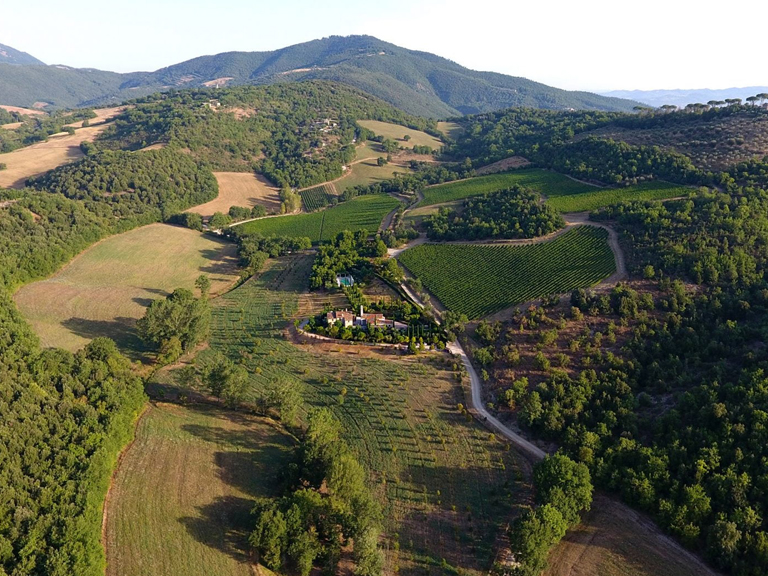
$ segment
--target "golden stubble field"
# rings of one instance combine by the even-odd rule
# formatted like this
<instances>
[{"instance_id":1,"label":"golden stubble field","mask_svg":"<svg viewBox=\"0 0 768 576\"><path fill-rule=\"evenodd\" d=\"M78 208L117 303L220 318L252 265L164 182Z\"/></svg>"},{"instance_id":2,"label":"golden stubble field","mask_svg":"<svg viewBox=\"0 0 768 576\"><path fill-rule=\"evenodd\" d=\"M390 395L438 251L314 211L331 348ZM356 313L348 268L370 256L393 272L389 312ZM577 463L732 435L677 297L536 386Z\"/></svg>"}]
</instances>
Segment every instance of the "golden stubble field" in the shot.
<instances>
[{"instance_id":1,"label":"golden stubble field","mask_svg":"<svg viewBox=\"0 0 768 576\"><path fill-rule=\"evenodd\" d=\"M262 205L269 211L280 211L279 189L262 176L249 172L245 173L231 172L214 172L219 186L219 194L217 198L205 204L191 208L187 212L193 212L205 217L211 216L216 212L227 213L231 207L236 206L251 208L257 205Z\"/></svg>"},{"instance_id":2,"label":"golden stubble field","mask_svg":"<svg viewBox=\"0 0 768 576\"><path fill-rule=\"evenodd\" d=\"M0 163L7 164L7 169L0 171L0 187L11 188L23 188L27 178L41 174L62 165L82 158L83 154L80 149L80 144L85 141L92 141L107 127L106 123L101 125L77 129L74 135L63 134L51 136L46 142L42 142L4 154L0 154Z\"/></svg>"},{"instance_id":3,"label":"golden stubble field","mask_svg":"<svg viewBox=\"0 0 768 576\"><path fill-rule=\"evenodd\" d=\"M95 337L104 336L113 338L123 350L135 358L143 348L135 332L135 323L153 299L162 298L178 287L193 289L195 280L200 274L207 274L212 281L212 295L225 291L237 281L235 244L204 236L192 230L161 224L153 224L101 241L79 255L51 278L26 285L16 292L14 299L20 311L38 335L44 347L58 347L73 351L82 347Z\"/></svg>"}]
</instances>

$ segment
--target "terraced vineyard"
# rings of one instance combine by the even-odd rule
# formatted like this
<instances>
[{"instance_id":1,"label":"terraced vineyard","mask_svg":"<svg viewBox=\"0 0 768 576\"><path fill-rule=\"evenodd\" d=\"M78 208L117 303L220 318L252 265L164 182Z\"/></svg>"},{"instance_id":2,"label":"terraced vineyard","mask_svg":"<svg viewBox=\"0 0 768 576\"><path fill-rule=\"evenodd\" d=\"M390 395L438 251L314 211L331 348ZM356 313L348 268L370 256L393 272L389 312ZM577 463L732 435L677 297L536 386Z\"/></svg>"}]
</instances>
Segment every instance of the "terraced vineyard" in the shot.
<instances>
[{"instance_id":1,"label":"terraced vineyard","mask_svg":"<svg viewBox=\"0 0 768 576\"><path fill-rule=\"evenodd\" d=\"M305 211L310 212L314 212L331 204L333 200L338 198L338 197L332 184L322 184L322 185L301 191L300 194Z\"/></svg>"},{"instance_id":2,"label":"terraced vineyard","mask_svg":"<svg viewBox=\"0 0 768 576\"><path fill-rule=\"evenodd\" d=\"M313 243L319 243L333 238L340 232L346 230L355 231L364 229L373 233L377 230L385 216L399 205L399 201L388 195L372 195L358 197L323 211L313 213L258 219L233 228L241 235L257 233L267 236L309 237Z\"/></svg>"},{"instance_id":3,"label":"terraced vineyard","mask_svg":"<svg viewBox=\"0 0 768 576\"><path fill-rule=\"evenodd\" d=\"M561 293L577 288L592 286L615 272L615 260L607 241L608 233L604 229L580 225L547 242L518 246L507 246L440 244L421 244L404 252L397 257L448 309L466 314L471 319L479 318L526 301L550 294Z\"/></svg>"},{"instance_id":4,"label":"terraced vineyard","mask_svg":"<svg viewBox=\"0 0 768 576\"><path fill-rule=\"evenodd\" d=\"M527 187L548 197L563 196L583 193L595 190L595 187L575 181L559 173L538 169L524 169L506 173L496 174L447 183L427 188L423 191L425 199L417 205L421 207L458 200L504 189L516 184Z\"/></svg>"},{"instance_id":5,"label":"terraced vineyard","mask_svg":"<svg viewBox=\"0 0 768 576\"><path fill-rule=\"evenodd\" d=\"M456 409L458 403L467 403L446 356L381 356L365 347L339 346L332 344L294 345L283 334L298 307L299 296L307 284L313 256L300 254L272 261L265 273L213 302L211 348L243 363L251 375L251 388L254 393L272 381L288 382L303 393L305 411L315 406L329 406L343 423L345 437L372 474L372 489L384 503L387 540L383 544L386 551L386 573L435 574L455 573L458 566L467 574L485 574L493 561L493 548L501 526L506 524L518 503L528 499L527 488L519 482L523 472L515 454ZM198 360L205 363L207 351Z\"/></svg>"},{"instance_id":6,"label":"terraced vineyard","mask_svg":"<svg viewBox=\"0 0 768 576\"><path fill-rule=\"evenodd\" d=\"M598 189L585 193L548 198L547 203L561 213L589 211L626 201L641 200L657 200L683 196L690 193L691 189L686 187L662 182L649 182L624 188Z\"/></svg>"}]
</instances>

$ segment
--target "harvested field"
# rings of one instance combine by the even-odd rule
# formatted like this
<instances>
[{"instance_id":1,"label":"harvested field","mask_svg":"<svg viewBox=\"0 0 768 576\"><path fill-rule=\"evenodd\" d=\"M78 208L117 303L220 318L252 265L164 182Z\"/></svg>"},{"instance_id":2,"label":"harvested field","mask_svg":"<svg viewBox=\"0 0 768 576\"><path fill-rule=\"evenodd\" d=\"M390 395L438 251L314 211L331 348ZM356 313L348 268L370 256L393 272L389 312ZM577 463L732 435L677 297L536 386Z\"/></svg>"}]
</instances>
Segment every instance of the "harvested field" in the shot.
<instances>
[{"instance_id":1,"label":"harvested field","mask_svg":"<svg viewBox=\"0 0 768 576\"><path fill-rule=\"evenodd\" d=\"M415 145L424 146L428 146L434 149L439 149L443 144L440 140L424 132L395 124L370 120L362 120L357 122L361 126L370 130L376 134L394 140L400 146L406 148L411 148ZM409 141L403 140L406 135L411 136Z\"/></svg>"},{"instance_id":2,"label":"harvested field","mask_svg":"<svg viewBox=\"0 0 768 576\"><path fill-rule=\"evenodd\" d=\"M592 511L586 514L583 522L569 532L549 556L549 566L541 576L716 576L716 572L704 565L697 557L671 545L670 541L646 518L602 495L597 494L592 506Z\"/></svg>"},{"instance_id":3,"label":"harvested field","mask_svg":"<svg viewBox=\"0 0 768 576\"><path fill-rule=\"evenodd\" d=\"M292 440L287 434L265 420L208 406L196 405L182 406L160 403L149 407L138 426L136 440L125 453L116 472L107 503L104 541L107 557L107 576L248 576L253 574L249 561L247 539L251 523L250 510L256 497L276 496L278 491L276 473L286 465L291 453Z\"/></svg>"},{"instance_id":4,"label":"harvested field","mask_svg":"<svg viewBox=\"0 0 768 576\"><path fill-rule=\"evenodd\" d=\"M193 290L195 279L201 274L208 274L212 282L212 294L227 290L236 280L236 246L231 243L213 239L187 229L160 224L152 224L105 240L86 250L51 278L23 286L14 296L17 306L38 335L44 347L59 347L74 351L82 347L95 337L106 336L114 339L122 349L135 358L140 357L143 347L135 332L134 326L152 300L163 297L179 286Z\"/></svg>"},{"instance_id":5,"label":"harvested field","mask_svg":"<svg viewBox=\"0 0 768 576\"><path fill-rule=\"evenodd\" d=\"M206 217L211 216L216 212L227 213L232 206L238 206L250 208L257 205L263 205L269 212L279 212L280 208L279 189L262 176L251 173L223 172L215 172L215 176L219 186L219 195L215 200L188 210Z\"/></svg>"},{"instance_id":6,"label":"harvested field","mask_svg":"<svg viewBox=\"0 0 768 576\"><path fill-rule=\"evenodd\" d=\"M64 134L50 137L48 141L39 143L4 154L0 154L0 163L7 164L7 169L0 172L0 187L13 188L23 188L27 178L41 174L62 165L82 158L83 154L80 149L80 144L85 141L90 142L107 127L103 124L101 125L78 129L74 135Z\"/></svg>"},{"instance_id":7,"label":"harvested field","mask_svg":"<svg viewBox=\"0 0 768 576\"><path fill-rule=\"evenodd\" d=\"M481 176L525 167L532 163L525 158L520 156L512 156L487 165L480 168L475 171L477 176Z\"/></svg>"},{"instance_id":8,"label":"harvested field","mask_svg":"<svg viewBox=\"0 0 768 576\"><path fill-rule=\"evenodd\" d=\"M88 120L90 126L96 126L108 122L126 110L129 106L117 106L119 107L102 108L93 110L97 117ZM82 126L83 121L82 120L66 125L68 126L78 128Z\"/></svg>"},{"instance_id":9,"label":"harvested field","mask_svg":"<svg viewBox=\"0 0 768 576\"><path fill-rule=\"evenodd\" d=\"M32 116L41 115L46 115L45 111L39 110L31 109L14 106L6 105L0 105L0 108L4 109L10 112L17 112L21 114Z\"/></svg>"}]
</instances>

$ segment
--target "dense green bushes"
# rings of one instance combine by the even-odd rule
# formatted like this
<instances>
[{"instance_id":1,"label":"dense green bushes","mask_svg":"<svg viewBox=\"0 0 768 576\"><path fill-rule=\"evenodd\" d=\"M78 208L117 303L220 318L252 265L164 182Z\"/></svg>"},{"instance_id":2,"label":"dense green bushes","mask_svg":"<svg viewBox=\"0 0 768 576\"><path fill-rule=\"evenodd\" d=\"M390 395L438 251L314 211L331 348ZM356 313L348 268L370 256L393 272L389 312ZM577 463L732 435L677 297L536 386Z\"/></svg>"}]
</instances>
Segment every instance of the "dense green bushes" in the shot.
<instances>
[{"instance_id":1,"label":"dense green bushes","mask_svg":"<svg viewBox=\"0 0 768 576\"><path fill-rule=\"evenodd\" d=\"M381 518L381 511L367 485L366 473L341 436L341 425L328 409L322 408L310 415L308 426L298 451L297 460L285 473L287 482L286 495L279 500L261 500L253 510L257 522L249 540L259 554L259 561L273 570L287 569L302 576L308 576L315 565L334 573L340 559L342 546L353 540L356 566L355 574L362 576L378 576L383 568L383 556L378 547Z\"/></svg>"},{"instance_id":2,"label":"dense green bushes","mask_svg":"<svg viewBox=\"0 0 768 576\"><path fill-rule=\"evenodd\" d=\"M433 240L473 240L493 238L513 239L543 236L562 228L565 224L563 218L549 206L540 202L540 195L519 186L513 187L474 198L469 198L464 201L460 210L441 208L438 214L427 217L424 221L429 238Z\"/></svg>"},{"instance_id":3,"label":"dense green bushes","mask_svg":"<svg viewBox=\"0 0 768 576\"><path fill-rule=\"evenodd\" d=\"M546 566L548 553L563 537L568 529L577 525L580 520L580 512L590 510L592 499L592 484L588 468L583 464L575 462L561 453L546 458L534 467L534 481L538 508L529 510L516 519L509 531L510 545L514 558L511 573L517 576L539 576ZM509 573L504 567L497 567L496 573Z\"/></svg>"},{"instance_id":4,"label":"dense green bushes","mask_svg":"<svg viewBox=\"0 0 768 576\"><path fill-rule=\"evenodd\" d=\"M60 167L41 177L31 180L29 184L38 189L60 194L71 199L83 200L88 210L104 216L112 215L119 220L117 227L123 229L165 219L192 206L210 201L218 195L218 184L211 172L188 156L179 152L165 149L138 153L122 152L102 152L91 155L78 162Z\"/></svg>"},{"instance_id":5,"label":"dense green bushes","mask_svg":"<svg viewBox=\"0 0 768 576\"><path fill-rule=\"evenodd\" d=\"M0 468L0 572L22 576L69 575L99 576L104 573L105 562L101 541L102 506L117 455L132 435L134 422L144 404L143 383L131 371L129 362L120 355L111 341L98 338L77 354L56 350L40 351L36 340L17 313L7 295L0 293L0 375L0 458L4 464Z\"/></svg>"}]
</instances>

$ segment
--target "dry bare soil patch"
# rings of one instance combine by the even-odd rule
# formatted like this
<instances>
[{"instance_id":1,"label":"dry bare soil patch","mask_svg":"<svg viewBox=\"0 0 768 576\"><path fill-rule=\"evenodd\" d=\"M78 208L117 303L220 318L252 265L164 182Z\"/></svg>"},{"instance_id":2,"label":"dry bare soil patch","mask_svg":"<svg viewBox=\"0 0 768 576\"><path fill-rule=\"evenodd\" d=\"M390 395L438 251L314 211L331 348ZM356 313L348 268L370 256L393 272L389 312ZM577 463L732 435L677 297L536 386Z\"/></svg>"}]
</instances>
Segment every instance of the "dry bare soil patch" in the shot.
<instances>
[{"instance_id":1,"label":"dry bare soil patch","mask_svg":"<svg viewBox=\"0 0 768 576\"><path fill-rule=\"evenodd\" d=\"M106 576L248 576L253 574L247 553L247 538L252 522L250 510L256 497L277 496L276 473L286 465L292 443L289 436L265 420L208 406L158 404L150 406L138 426L136 440L121 459L108 499L104 538L108 564Z\"/></svg>"},{"instance_id":2,"label":"dry bare soil patch","mask_svg":"<svg viewBox=\"0 0 768 576\"><path fill-rule=\"evenodd\" d=\"M80 149L80 144L85 141L91 141L106 128L106 124L78 129L73 136L66 134L51 136L47 142L42 142L8 153L0 154L0 163L7 164L7 169L0 171L0 187L13 188L23 188L27 178L41 174L59 166L82 158L83 154Z\"/></svg>"},{"instance_id":3,"label":"dry bare soil patch","mask_svg":"<svg viewBox=\"0 0 768 576\"><path fill-rule=\"evenodd\" d=\"M223 172L215 172L215 176L219 186L219 194L217 198L205 204L192 208L187 211L210 217L216 212L227 213L232 206L238 206L251 208L257 205L262 205L269 211L280 211L279 189L262 176L251 173Z\"/></svg>"},{"instance_id":4,"label":"dry bare soil patch","mask_svg":"<svg viewBox=\"0 0 768 576\"><path fill-rule=\"evenodd\" d=\"M233 244L209 238L191 230L160 224L154 224L109 238L86 250L51 278L24 286L14 296L17 306L38 335L43 346L77 350L95 337L106 336L113 338L123 350L135 356L142 348L133 328L152 300L163 297L178 287L193 289L195 279L202 273L210 276L213 294L220 293L236 281L236 250Z\"/></svg>"}]
</instances>

